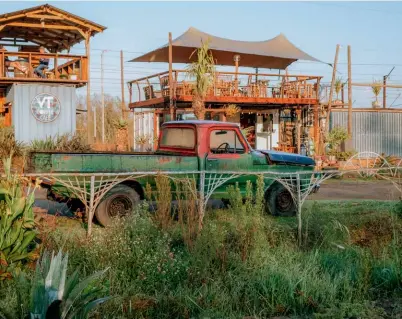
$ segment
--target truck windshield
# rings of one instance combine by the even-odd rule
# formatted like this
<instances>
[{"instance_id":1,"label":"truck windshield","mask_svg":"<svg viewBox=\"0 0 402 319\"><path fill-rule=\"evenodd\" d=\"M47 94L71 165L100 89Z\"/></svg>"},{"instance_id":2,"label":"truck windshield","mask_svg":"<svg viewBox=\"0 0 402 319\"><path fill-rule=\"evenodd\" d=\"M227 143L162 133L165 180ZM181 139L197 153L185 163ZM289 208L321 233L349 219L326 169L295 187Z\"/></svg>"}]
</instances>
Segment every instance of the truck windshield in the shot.
<instances>
[{"instance_id":1,"label":"truck windshield","mask_svg":"<svg viewBox=\"0 0 402 319\"><path fill-rule=\"evenodd\" d=\"M164 128L162 131L162 137L160 143L160 147L166 147L190 149L195 149L195 130L191 128L176 128L170 127L172 128Z\"/></svg>"}]
</instances>

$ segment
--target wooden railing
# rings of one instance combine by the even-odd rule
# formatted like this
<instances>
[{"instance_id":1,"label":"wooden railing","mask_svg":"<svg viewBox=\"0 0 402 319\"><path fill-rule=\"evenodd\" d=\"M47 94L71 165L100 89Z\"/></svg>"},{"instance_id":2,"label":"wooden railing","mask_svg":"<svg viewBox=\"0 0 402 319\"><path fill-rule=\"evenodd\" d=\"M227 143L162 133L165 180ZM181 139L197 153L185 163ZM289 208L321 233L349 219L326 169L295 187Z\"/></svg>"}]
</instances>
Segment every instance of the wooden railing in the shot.
<instances>
[{"instance_id":1,"label":"wooden railing","mask_svg":"<svg viewBox=\"0 0 402 319\"><path fill-rule=\"evenodd\" d=\"M86 56L62 54L23 52L9 52L0 51L0 79L24 78L28 80L35 79L40 79L40 77L34 74L34 70L40 64L39 61L41 58L45 58L49 59L49 67L43 71L46 77L45 79L65 81L82 81L84 82L88 80L88 60Z\"/></svg>"},{"instance_id":2,"label":"wooden railing","mask_svg":"<svg viewBox=\"0 0 402 319\"><path fill-rule=\"evenodd\" d=\"M318 99L321 76L298 75L285 75L258 73L228 72L215 72L211 85L207 93L207 97L209 96L259 98L283 98L306 99ZM131 103L164 97L169 97L170 85L173 85L173 97L178 98L186 96L193 95L195 87L195 80L189 76L188 72L184 70L173 70L173 83L169 84L169 72L163 72L138 79L128 82Z\"/></svg>"}]
</instances>

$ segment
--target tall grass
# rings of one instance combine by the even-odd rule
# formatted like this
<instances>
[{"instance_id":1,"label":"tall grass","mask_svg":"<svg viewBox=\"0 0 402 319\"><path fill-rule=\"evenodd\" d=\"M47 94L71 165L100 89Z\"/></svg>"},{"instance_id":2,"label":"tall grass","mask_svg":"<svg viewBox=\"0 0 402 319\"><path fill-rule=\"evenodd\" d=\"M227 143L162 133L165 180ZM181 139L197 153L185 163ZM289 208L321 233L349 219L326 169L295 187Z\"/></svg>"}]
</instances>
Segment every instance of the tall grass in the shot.
<instances>
[{"instance_id":1,"label":"tall grass","mask_svg":"<svg viewBox=\"0 0 402 319\"><path fill-rule=\"evenodd\" d=\"M109 295L117 297L94 312L93 317L110 318L267 318L277 316L294 316L310 318L385 318L385 310L373 305L372 300L383 296L395 300L395 296L402 294L400 258L402 251L398 241L402 233L401 220L394 212L393 204L316 204L308 207L304 215L310 216L306 245L300 250L295 239L297 221L291 218L275 218L264 215L258 188L254 189L248 183L246 201L242 203L236 186L229 189L230 195L229 209L209 211L206 215L202 230L187 227L196 224L196 212L191 200L177 204L178 218L169 221L169 227L162 228L160 222L149 212L147 206L141 207L131 216L115 221L111 227L95 229L93 237L89 240L71 230L54 232L46 246L61 247L68 250L72 267L82 266L81 276L109 267L108 279ZM391 238L383 236L382 250L378 251L356 239L360 236L358 229L369 234L375 229L371 221L376 221L391 233ZM8 287L3 292L0 288L0 309L5 306L2 296L12 304L13 289ZM350 231L348 235L334 228L334 220ZM187 192L182 188L174 185L174 191Z\"/></svg>"}]
</instances>

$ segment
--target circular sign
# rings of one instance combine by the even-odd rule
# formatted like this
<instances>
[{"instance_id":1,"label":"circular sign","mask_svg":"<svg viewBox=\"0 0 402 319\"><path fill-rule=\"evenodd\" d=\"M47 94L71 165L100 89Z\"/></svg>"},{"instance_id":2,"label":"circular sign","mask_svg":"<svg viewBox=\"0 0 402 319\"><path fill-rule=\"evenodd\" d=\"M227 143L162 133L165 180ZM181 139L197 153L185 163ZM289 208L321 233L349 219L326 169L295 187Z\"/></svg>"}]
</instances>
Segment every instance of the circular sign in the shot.
<instances>
[{"instance_id":1,"label":"circular sign","mask_svg":"<svg viewBox=\"0 0 402 319\"><path fill-rule=\"evenodd\" d=\"M56 97L51 94L47 93L42 93L35 96L35 97L31 102L31 111L36 120L40 121L45 123L54 121L58 117L60 113L61 105L59 101Z\"/></svg>"}]
</instances>

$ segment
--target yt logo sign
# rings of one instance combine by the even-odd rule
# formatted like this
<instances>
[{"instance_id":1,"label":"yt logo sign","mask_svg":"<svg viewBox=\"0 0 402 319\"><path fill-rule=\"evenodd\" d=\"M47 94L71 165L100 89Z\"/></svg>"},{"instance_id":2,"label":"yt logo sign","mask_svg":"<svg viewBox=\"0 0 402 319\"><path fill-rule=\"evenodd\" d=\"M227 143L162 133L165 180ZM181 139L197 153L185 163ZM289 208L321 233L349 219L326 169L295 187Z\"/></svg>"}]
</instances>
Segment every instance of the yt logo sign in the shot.
<instances>
[{"instance_id":1,"label":"yt logo sign","mask_svg":"<svg viewBox=\"0 0 402 319\"><path fill-rule=\"evenodd\" d=\"M48 93L43 93L37 95L31 102L31 111L36 120L40 121L45 123L54 121L58 117L60 113L61 106L59 100L54 96Z\"/></svg>"}]
</instances>

